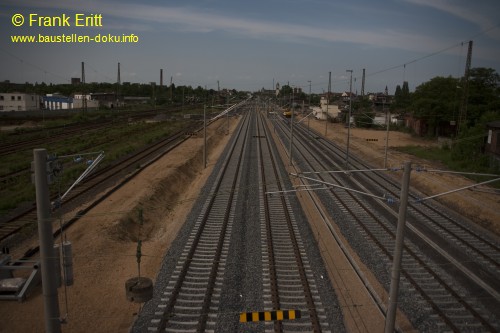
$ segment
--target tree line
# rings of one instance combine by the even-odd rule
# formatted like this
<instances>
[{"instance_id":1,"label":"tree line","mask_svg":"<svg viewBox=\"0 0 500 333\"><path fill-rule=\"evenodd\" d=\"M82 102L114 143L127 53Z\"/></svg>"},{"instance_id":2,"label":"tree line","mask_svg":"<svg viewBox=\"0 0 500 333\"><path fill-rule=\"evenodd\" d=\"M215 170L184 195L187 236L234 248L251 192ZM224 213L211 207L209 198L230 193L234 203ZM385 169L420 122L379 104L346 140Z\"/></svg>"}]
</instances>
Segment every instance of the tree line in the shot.
<instances>
[{"instance_id":1,"label":"tree line","mask_svg":"<svg viewBox=\"0 0 500 333\"><path fill-rule=\"evenodd\" d=\"M194 88L189 85L176 86L175 84L160 86L155 84L133 83L125 82L119 85L116 83L100 83L96 82L81 84L55 84L42 82L17 84L3 81L5 82L0 82L0 91L6 93L16 92L25 93L32 93L40 95L53 94L57 93L64 96L71 96L75 94L90 93L110 93L119 96L148 97L157 105L169 103L182 103L183 99L188 102L199 102L206 101L210 102L215 99L223 101L228 94L232 96L243 93L235 90L224 90L220 92L213 89L206 89L200 86Z\"/></svg>"}]
</instances>

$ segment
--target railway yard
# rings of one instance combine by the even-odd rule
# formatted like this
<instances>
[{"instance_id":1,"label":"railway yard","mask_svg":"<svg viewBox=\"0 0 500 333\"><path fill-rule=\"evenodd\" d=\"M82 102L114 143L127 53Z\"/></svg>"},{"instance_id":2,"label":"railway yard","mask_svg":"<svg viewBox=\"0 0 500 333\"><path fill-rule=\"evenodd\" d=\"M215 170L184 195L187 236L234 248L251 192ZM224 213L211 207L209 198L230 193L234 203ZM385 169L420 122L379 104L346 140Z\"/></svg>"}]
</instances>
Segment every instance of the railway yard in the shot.
<instances>
[{"instance_id":1,"label":"railway yard","mask_svg":"<svg viewBox=\"0 0 500 333\"><path fill-rule=\"evenodd\" d=\"M413 168L407 213L396 328L400 332L495 332L500 330L500 240L500 202L496 193L465 190L429 201L423 198L471 184L469 180L455 175L426 172L440 167L390 149L387 168L383 167L383 144L366 140L386 133L356 129L352 131L351 154L346 162L345 139L346 129L337 124L328 124L328 135L324 136L325 122L312 119L290 127L290 120L271 112L257 97L238 104L225 116L212 121L207 129L207 165L204 169L203 133L197 121L98 169L53 214L56 241L67 239L73 243L74 286L59 288L59 303L64 332L185 332L200 331L225 332L383 332L388 302L402 176L401 163L412 160ZM43 294L38 286L21 302L1 301L0 306L0 332L43 332ZM37 259L37 237L20 233L37 220L34 207L27 207L4 218L0 230L3 246L8 245L12 257ZM126 301L124 284L127 279L138 275L137 240L143 241L140 274L154 280L154 299L142 305ZM262 320L276 310L293 311L294 318L282 320ZM409 136L391 132L390 148L410 142ZM6 183L28 170L18 170L1 178ZM240 314L252 312L249 321L240 323ZM15 150L7 147L0 153L6 157Z\"/></svg>"}]
</instances>

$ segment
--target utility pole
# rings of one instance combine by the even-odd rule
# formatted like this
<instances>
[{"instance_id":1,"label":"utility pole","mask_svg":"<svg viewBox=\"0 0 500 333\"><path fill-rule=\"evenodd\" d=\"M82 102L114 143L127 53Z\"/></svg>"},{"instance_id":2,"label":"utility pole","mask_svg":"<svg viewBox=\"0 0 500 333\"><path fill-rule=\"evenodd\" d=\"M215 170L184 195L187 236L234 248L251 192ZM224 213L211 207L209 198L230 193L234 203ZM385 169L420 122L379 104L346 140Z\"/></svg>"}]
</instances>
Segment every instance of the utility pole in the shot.
<instances>
[{"instance_id":1,"label":"utility pole","mask_svg":"<svg viewBox=\"0 0 500 333\"><path fill-rule=\"evenodd\" d=\"M294 94L294 90L292 87L292 96L291 109L290 128L290 138L289 157L289 165L291 166L293 165L292 160L293 139L293 128L294 110L293 104Z\"/></svg>"},{"instance_id":2,"label":"utility pole","mask_svg":"<svg viewBox=\"0 0 500 333\"><path fill-rule=\"evenodd\" d=\"M163 89L163 69L160 69L160 93Z\"/></svg>"},{"instance_id":3,"label":"utility pole","mask_svg":"<svg viewBox=\"0 0 500 333\"><path fill-rule=\"evenodd\" d=\"M120 99L119 95L120 96L121 78L120 68L120 64L118 61L117 76L117 82L116 97L117 103L118 103Z\"/></svg>"},{"instance_id":4,"label":"utility pole","mask_svg":"<svg viewBox=\"0 0 500 333\"><path fill-rule=\"evenodd\" d=\"M182 107L181 111L183 114L184 108L184 97L185 99L184 94L185 90L185 86L183 84L182 93Z\"/></svg>"},{"instance_id":5,"label":"utility pole","mask_svg":"<svg viewBox=\"0 0 500 333\"><path fill-rule=\"evenodd\" d=\"M361 96L364 97L365 89L365 69L363 69L362 76L362 83L361 92Z\"/></svg>"},{"instance_id":6,"label":"utility pole","mask_svg":"<svg viewBox=\"0 0 500 333\"><path fill-rule=\"evenodd\" d=\"M156 108L156 104L155 89L155 82L151 82L152 90L153 104L154 102L154 108Z\"/></svg>"},{"instance_id":7,"label":"utility pole","mask_svg":"<svg viewBox=\"0 0 500 333\"><path fill-rule=\"evenodd\" d=\"M390 118L390 110L389 108L386 112L386 120L387 124L386 129L386 138L385 151L384 164L384 168L387 168L388 147L389 134ZM383 110L385 107L385 98L383 104Z\"/></svg>"},{"instance_id":8,"label":"utility pole","mask_svg":"<svg viewBox=\"0 0 500 333\"><path fill-rule=\"evenodd\" d=\"M227 123L226 135L230 134L229 133L229 112L226 112L226 125ZM226 102L225 104L227 109L229 106L228 101L229 95L226 94Z\"/></svg>"},{"instance_id":9,"label":"utility pole","mask_svg":"<svg viewBox=\"0 0 500 333\"><path fill-rule=\"evenodd\" d=\"M57 263L55 262L54 243L52 231L51 210L48 183L48 172L47 167L50 163L47 159L47 153L45 149L34 149L34 176L36 192L37 213L40 248L40 256L45 319L45 331L48 333L61 333L61 327L58 295L57 288L57 275L55 269Z\"/></svg>"},{"instance_id":10,"label":"utility pole","mask_svg":"<svg viewBox=\"0 0 500 333\"><path fill-rule=\"evenodd\" d=\"M345 71L350 73L350 84L349 103L349 112L347 122L347 129L348 127L347 136L347 140L346 159L346 169L348 169L349 152L350 140L351 117L352 109L352 76L353 70L347 70Z\"/></svg>"},{"instance_id":11,"label":"utility pole","mask_svg":"<svg viewBox=\"0 0 500 333\"><path fill-rule=\"evenodd\" d=\"M331 70L329 73L329 81L328 85L327 102L326 109L325 126L325 140L327 137L327 133L328 115L328 110L330 101L329 97L330 98L331 80Z\"/></svg>"},{"instance_id":12,"label":"utility pole","mask_svg":"<svg viewBox=\"0 0 500 333\"><path fill-rule=\"evenodd\" d=\"M207 166L207 139L206 134L207 136L206 129L206 102L204 105L204 115L203 113L204 121L204 137L203 156L203 163L205 169Z\"/></svg>"},{"instance_id":13,"label":"utility pole","mask_svg":"<svg viewBox=\"0 0 500 333\"><path fill-rule=\"evenodd\" d=\"M85 113L86 113L87 109L87 99L85 83L85 71L84 62L82 62L81 65L81 73L82 79L81 79L83 90L82 95L83 93L82 108L82 112Z\"/></svg>"},{"instance_id":14,"label":"utility pole","mask_svg":"<svg viewBox=\"0 0 500 333\"><path fill-rule=\"evenodd\" d=\"M398 220L396 235L395 246L393 258L393 263L391 275L391 281L388 307L385 325L385 333L392 333L394 332L397 304L401 266L402 252L404 240L404 235L409 188L411 168L411 162L405 162L404 167L404 171L400 198L400 202Z\"/></svg>"},{"instance_id":15,"label":"utility pole","mask_svg":"<svg viewBox=\"0 0 500 333\"><path fill-rule=\"evenodd\" d=\"M158 94L158 98L161 102L161 100L163 96L163 69L160 69L160 85Z\"/></svg>"},{"instance_id":16,"label":"utility pole","mask_svg":"<svg viewBox=\"0 0 500 333\"><path fill-rule=\"evenodd\" d=\"M463 79L463 84L461 105L459 113L459 117L457 125L457 135L465 128L467 119L467 107L468 99L469 81L471 61L473 41L469 41L467 57L466 62L465 71Z\"/></svg>"},{"instance_id":17,"label":"utility pole","mask_svg":"<svg viewBox=\"0 0 500 333\"><path fill-rule=\"evenodd\" d=\"M312 109L311 106L311 82L313 81L309 80L308 83L309 81L309 108L307 117L308 131L309 135L311 134L310 131L310 117L309 119L310 114L309 111L310 110Z\"/></svg>"},{"instance_id":18,"label":"utility pole","mask_svg":"<svg viewBox=\"0 0 500 333\"><path fill-rule=\"evenodd\" d=\"M173 78L171 75L170 82L170 100L172 104L173 102Z\"/></svg>"},{"instance_id":19,"label":"utility pole","mask_svg":"<svg viewBox=\"0 0 500 333\"><path fill-rule=\"evenodd\" d=\"M309 109L311 106L311 83L312 81L310 80L308 81L309 85L309 89L310 87L309 92Z\"/></svg>"}]
</instances>

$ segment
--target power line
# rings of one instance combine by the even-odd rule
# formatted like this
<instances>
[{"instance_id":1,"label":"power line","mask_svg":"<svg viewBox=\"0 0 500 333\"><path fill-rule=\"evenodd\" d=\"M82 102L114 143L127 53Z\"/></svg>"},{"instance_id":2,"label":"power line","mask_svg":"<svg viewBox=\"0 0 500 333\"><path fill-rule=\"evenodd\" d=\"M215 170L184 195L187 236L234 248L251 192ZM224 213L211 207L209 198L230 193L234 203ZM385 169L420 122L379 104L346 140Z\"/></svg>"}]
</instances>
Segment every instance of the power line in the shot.
<instances>
[{"instance_id":1,"label":"power line","mask_svg":"<svg viewBox=\"0 0 500 333\"><path fill-rule=\"evenodd\" d=\"M423 56L398 65L394 66L384 69L371 73L370 73L365 76L373 76L379 74L396 69L401 67L406 68L406 65L412 64L417 62L431 57L447 51L456 47L460 45L464 42L459 42L461 43L458 43L440 50Z\"/></svg>"},{"instance_id":2,"label":"power line","mask_svg":"<svg viewBox=\"0 0 500 333\"><path fill-rule=\"evenodd\" d=\"M1 52L2 51L13 58L24 64L26 64L44 73L45 74L49 74L60 78L64 80L64 81L71 82L68 78L52 72L37 65L27 61L4 49L0 48Z\"/></svg>"}]
</instances>

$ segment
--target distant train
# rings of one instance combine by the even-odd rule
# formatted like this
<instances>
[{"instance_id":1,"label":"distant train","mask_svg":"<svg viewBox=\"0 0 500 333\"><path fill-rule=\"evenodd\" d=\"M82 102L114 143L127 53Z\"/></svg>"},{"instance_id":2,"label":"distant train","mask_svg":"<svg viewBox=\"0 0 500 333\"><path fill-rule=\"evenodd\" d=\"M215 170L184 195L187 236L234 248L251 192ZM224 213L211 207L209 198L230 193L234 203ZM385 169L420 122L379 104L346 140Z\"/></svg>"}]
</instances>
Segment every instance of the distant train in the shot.
<instances>
[{"instance_id":1,"label":"distant train","mask_svg":"<svg viewBox=\"0 0 500 333\"><path fill-rule=\"evenodd\" d=\"M284 117L291 118L291 111L287 109L283 112L283 115Z\"/></svg>"}]
</instances>

